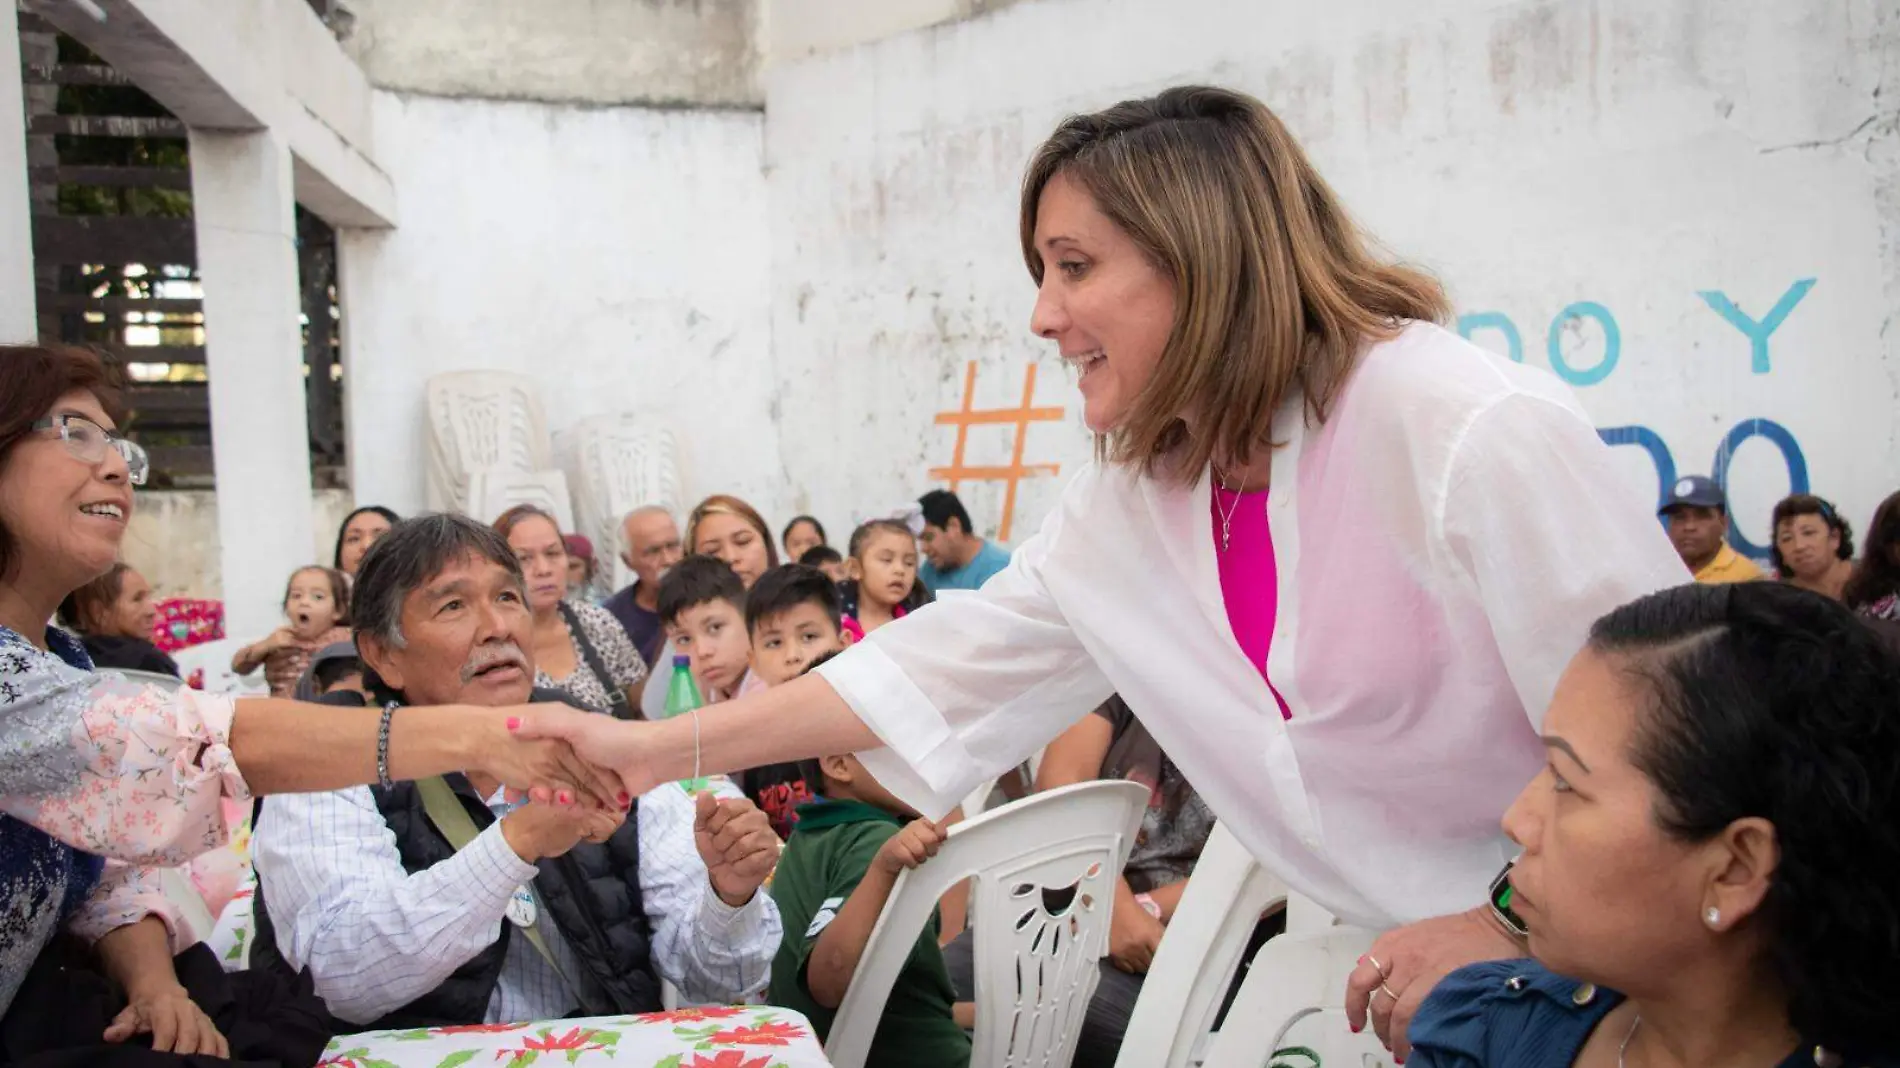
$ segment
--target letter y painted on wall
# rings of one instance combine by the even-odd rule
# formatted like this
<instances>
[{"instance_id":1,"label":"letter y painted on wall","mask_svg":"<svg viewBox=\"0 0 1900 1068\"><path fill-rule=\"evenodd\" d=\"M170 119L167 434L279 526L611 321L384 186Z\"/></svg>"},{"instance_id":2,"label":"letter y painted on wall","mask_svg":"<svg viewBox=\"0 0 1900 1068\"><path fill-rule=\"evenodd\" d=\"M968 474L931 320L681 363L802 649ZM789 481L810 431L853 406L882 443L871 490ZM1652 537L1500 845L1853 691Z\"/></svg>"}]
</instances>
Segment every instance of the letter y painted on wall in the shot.
<instances>
[{"instance_id":1,"label":"letter y painted on wall","mask_svg":"<svg viewBox=\"0 0 1900 1068\"><path fill-rule=\"evenodd\" d=\"M1721 290L1700 291L1699 296L1717 313L1748 337L1751 343L1751 369L1754 374L1766 374L1770 372L1769 339L1815 284L1816 278L1805 278L1793 283L1763 318L1758 321L1747 315Z\"/></svg>"}]
</instances>

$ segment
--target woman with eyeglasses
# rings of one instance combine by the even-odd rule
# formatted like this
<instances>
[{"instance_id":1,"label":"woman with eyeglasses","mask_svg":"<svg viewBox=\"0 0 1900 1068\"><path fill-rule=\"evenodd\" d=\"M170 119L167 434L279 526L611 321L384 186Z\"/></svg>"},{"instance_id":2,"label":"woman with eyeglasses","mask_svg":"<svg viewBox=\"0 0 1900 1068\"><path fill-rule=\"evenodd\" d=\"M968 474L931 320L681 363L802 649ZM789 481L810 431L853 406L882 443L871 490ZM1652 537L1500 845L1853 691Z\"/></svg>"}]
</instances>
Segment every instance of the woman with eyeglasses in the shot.
<instances>
[{"instance_id":1,"label":"woman with eyeglasses","mask_svg":"<svg viewBox=\"0 0 1900 1068\"><path fill-rule=\"evenodd\" d=\"M111 673L97 673L77 638L47 623L66 596L112 568L149 464L144 450L118 433L121 399L115 375L95 354L71 348L0 345L0 619L0 933L0 1012L5 1014L44 948L61 928L106 945L121 928L143 930L138 959L170 961L162 937L185 929L144 919L167 914L141 869L104 866L107 856L147 864L178 865L223 843L225 800L256 794L325 790L475 768L553 803L619 804L619 786L574 757L566 745L517 740L510 725L528 710L461 707L350 710L134 685ZM134 1000L141 1029L183 1034L176 997Z\"/></svg>"}]
</instances>

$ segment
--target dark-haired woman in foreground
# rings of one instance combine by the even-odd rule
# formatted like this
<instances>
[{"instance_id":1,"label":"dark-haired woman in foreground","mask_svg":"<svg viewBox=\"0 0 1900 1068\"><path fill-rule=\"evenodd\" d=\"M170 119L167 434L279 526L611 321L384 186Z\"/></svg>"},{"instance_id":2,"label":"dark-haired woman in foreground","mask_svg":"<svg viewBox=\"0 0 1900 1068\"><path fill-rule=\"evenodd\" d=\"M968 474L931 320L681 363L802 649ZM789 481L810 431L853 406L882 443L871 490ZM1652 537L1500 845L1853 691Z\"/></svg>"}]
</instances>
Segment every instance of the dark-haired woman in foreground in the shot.
<instances>
[{"instance_id":1,"label":"dark-haired woman in foreground","mask_svg":"<svg viewBox=\"0 0 1900 1068\"><path fill-rule=\"evenodd\" d=\"M1531 960L1484 963L1451 974L1427 999L1411 1027L1414 1066L1852 1066L1900 1064L1900 881L1900 660L1848 611L1820 596L1782 584L1676 587L1604 616L1564 676L1543 725L1549 765L1516 800L1503 824L1525 852L1511 873L1511 909L1527 927Z\"/></svg>"}]
</instances>

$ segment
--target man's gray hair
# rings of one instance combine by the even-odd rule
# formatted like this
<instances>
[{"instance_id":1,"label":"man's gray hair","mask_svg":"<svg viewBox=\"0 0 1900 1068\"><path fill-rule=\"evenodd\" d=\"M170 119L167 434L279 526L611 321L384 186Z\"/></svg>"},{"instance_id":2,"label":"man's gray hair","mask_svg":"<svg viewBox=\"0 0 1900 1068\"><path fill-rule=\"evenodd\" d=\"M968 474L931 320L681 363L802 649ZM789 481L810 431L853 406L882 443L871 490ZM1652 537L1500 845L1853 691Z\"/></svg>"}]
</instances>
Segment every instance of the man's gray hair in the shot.
<instances>
[{"instance_id":1,"label":"man's gray hair","mask_svg":"<svg viewBox=\"0 0 1900 1068\"><path fill-rule=\"evenodd\" d=\"M648 504L636 508L625 514L618 525L617 537L618 551L623 557L629 555L632 549L628 532L628 526L634 519L652 515L660 515L677 521L670 509L660 504Z\"/></svg>"},{"instance_id":2,"label":"man's gray hair","mask_svg":"<svg viewBox=\"0 0 1900 1068\"><path fill-rule=\"evenodd\" d=\"M403 648L406 642L400 627L405 598L452 564L472 555L495 562L522 582L522 570L508 543L497 531L464 516L448 514L427 514L399 521L372 546L359 565L351 602L354 635L360 642L369 637L391 648Z\"/></svg>"}]
</instances>

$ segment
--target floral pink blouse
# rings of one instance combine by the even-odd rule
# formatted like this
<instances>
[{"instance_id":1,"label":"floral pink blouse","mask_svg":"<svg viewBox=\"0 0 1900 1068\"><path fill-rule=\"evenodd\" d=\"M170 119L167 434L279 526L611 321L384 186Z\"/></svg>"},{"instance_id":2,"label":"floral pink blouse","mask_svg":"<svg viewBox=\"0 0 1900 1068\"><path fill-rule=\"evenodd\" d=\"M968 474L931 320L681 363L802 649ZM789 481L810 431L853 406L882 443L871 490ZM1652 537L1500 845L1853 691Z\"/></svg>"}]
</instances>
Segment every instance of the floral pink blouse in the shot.
<instances>
[{"instance_id":1,"label":"floral pink blouse","mask_svg":"<svg viewBox=\"0 0 1900 1068\"><path fill-rule=\"evenodd\" d=\"M16 638L0 646L0 811L85 852L135 863L177 865L224 844L228 837L222 802L227 797L248 800L249 793L228 746L235 705L231 699L182 688L173 692L129 682L115 673L84 671Z\"/></svg>"},{"instance_id":2,"label":"floral pink blouse","mask_svg":"<svg viewBox=\"0 0 1900 1068\"><path fill-rule=\"evenodd\" d=\"M223 796L245 797L245 784L234 768L227 742L233 711L231 701L182 690L175 693L129 683L117 674L89 672L82 647L62 631L48 632L49 651L0 626L0 844L0 1012L4 1012L32 962L60 923L87 943L153 914L166 924L175 952L207 932L191 932L165 894L162 869L137 864L178 865L222 843L226 836Z\"/></svg>"}]
</instances>

